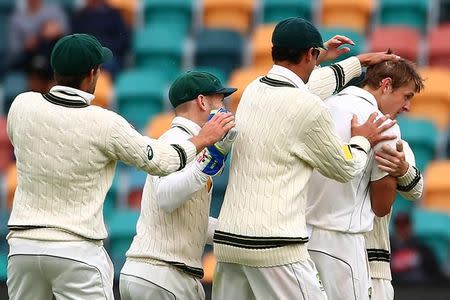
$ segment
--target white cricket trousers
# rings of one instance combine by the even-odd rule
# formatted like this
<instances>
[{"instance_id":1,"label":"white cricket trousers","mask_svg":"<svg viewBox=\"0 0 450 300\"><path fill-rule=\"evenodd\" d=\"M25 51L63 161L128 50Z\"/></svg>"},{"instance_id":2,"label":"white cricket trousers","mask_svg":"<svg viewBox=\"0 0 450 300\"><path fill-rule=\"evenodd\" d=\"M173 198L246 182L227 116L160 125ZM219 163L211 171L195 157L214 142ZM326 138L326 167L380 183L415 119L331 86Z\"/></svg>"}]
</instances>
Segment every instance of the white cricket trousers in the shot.
<instances>
[{"instance_id":1,"label":"white cricket trousers","mask_svg":"<svg viewBox=\"0 0 450 300\"><path fill-rule=\"evenodd\" d=\"M312 260L309 257L307 260L281 266L260 268L229 263L219 262L216 267L213 283L213 289L212 300L253 300L251 299L263 300L327 300L327 296L320 282L317 271Z\"/></svg>"},{"instance_id":2,"label":"white cricket trousers","mask_svg":"<svg viewBox=\"0 0 450 300\"><path fill-rule=\"evenodd\" d=\"M372 296L371 300L394 300L394 290L390 280L378 278L372 278Z\"/></svg>"},{"instance_id":3,"label":"white cricket trousers","mask_svg":"<svg viewBox=\"0 0 450 300\"><path fill-rule=\"evenodd\" d=\"M203 287L199 279L182 271L170 265L157 265L129 260L127 260L124 265L120 273L120 280L119 284L121 300L205 300L205 293Z\"/></svg>"},{"instance_id":4,"label":"white cricket trousers","mask_svg":"<svg viewBox=\"0 0 450 300\"><path fill-rule=\"evenodd\" d=\"M103 247L87 241L60 242L31 240L15 238L9 239L10 251L8 258L7 275L7 283L10 300L51 300L53 294L57 300L113 300L113 267L108 255Z\"/></svg>"},{"instance_id":5,"label":"white cricket trousers","mask_svg":"<svg viewBox=\"0 0 450 300\"><path fill-rule=\"evenodd\" d=\"M366 300L370 299L371 291L371 281L369 273L369 267L363 234L354 234L320 229L316 227L312 227L308 245L308 251L318 270L324 287L329 299L330 300Z\"/></svg>"}]
</instances>

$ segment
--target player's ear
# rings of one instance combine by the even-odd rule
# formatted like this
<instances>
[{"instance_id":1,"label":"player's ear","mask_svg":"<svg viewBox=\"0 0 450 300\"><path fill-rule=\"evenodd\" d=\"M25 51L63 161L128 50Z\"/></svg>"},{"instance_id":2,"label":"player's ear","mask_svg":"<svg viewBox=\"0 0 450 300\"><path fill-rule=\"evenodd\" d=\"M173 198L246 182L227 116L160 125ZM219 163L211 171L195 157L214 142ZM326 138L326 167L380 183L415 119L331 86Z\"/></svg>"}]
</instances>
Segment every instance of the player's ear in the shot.
<instances>
[{"instance_id":1,"label":"player's ear","mask_svg":"<svg viewBox=\"0 0 450 300\"><path fill-rule=\"evenodd\" d=\"M200 94L197 98L197 102L201 110L205 111L209 109L208 108L206 97L204 95Z\"/></svg>"},{"instance_id":2,"label":"player's ear","mask_svg":"<svg viewBox=\"0 0 450 300\"><path fill-rule=\"evenodd\" d=\"M382 79L380 83L380 88L381 88L383 93L386 93L392 91L392 78L388 77Z\"/></svg>"}]
</instances>

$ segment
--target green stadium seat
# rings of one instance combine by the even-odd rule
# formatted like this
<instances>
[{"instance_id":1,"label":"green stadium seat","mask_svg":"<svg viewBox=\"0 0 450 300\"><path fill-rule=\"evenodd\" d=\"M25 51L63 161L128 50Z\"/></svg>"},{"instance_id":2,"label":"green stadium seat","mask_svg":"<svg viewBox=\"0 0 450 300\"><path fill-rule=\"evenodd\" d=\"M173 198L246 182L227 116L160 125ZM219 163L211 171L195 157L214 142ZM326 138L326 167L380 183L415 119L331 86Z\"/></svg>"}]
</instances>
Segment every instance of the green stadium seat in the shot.
<instances>
[{"instance_id":1,"label":"green stadium seat","mask_svg":"<svg viewBox=\"0 0 450 300\"><path fill-rule=\"evenodd\" d=\"M126 259L125 255L131 244L133 238L136 233L136 225L139 215L139 210L115 210L106 221L108 229L109 237L107 243L108 252L114 265L115 277L117 280L121 269Z\"/></svg>"},{"instance_id":2,"label":"green stadium seat","mask_svg":"<svg viewBox=\"0 0 450 300\"><path fill-rule=\"evenodd\" d=\"M157 70L152 69L148 70L142 69L132 70L119 74L116 83L116 91L118 112L138 130L144 129L149 119L154 115L162 111L165 90L169 83L164 74Z\"/></svg>"},{"instance_id":3,"label":"green stadium seat","mask_svg":"<svg viewBox=\"0 0 450 300\"><path fill-rule=\"evenodd\" d=\"M319 29L324 41L331 39L334 35L342 35L346 36L351 39L352 39L355 44L354 46L350 45L344 45L350 48L350 52L342 55L335 61L329 62L324 63L323 65L329 65L336 62L340 61L349 57L357 55L365 51L366 45L366 41L365 36L351 29L346 28L332 27L323 27Z\"/></svg>"},{"instance_id":4,"label":"green stadium seat","mask_svg":"<svg viewBox=\"0 0 450 300\"><path fill-rule=\"evenodd\" d=\"M413 224L413 229L417 237L418 237L432 249L436 255L440 265L444 265L449 262L450 238L450 215L443 213L424 210L420 209L416 209L412 214Z\"/></svg>"},{"instance_id":5,"label":"green stadium seat","mask_svg":"<svg viewBox=\"0 0 450 300\"><path fill-rule=\"evenodd\" d=\"M408 142L415 155L416 161L416 165L421 172L424 172L429 162L434 158L439 134L438 130L433 122L429 120L413 118L405 116L398 117L398 123L401 129L402 139Z\"/></svg>"},{"instance_id":6,"label":"green stadium seat","mask_svg":"<svg viewBox=\"0 0 450 300\"><path fill-rule=\"evenodd\" d=\"M6 74L4 80L4 100L3 104L4 106L3 110L5 114L9 111L10 106L17 95L27 90L27 81L25 73L16 71L12 72Z\"/></svg>"},{"instance_id":7,"label":"green stadium seat","mask_svg":"<svg viewBox=\"0 0 450 300\"><path fill-rule=\"evenodd\" d=\"M8 235L8 229L7 224L9 217L9 213L5 212L7 211L2 210L1 212L0 210L0 281L4 282L6 281L7 263L7 256L9 251L9 247L6 238L7 233Z\"/></svg>"},{"instance_id":8,"label":"green stadium seat","mask_svg":"<svg viewBox=\"0 0 450 300\"><path fill-rule=\"evenodd\" d=\"M291 17L301 17L308 20L312 20L312 2L308 0L262 0L263 12L263 23L276 23L286 18Z\"/></svg>"},{"instance_id":9,"label":"green stadium seat","mask_svg":"<svg viewBox=\"0 0 450 300\"><path fill-rule=\"evenodd\" d=\"M405 25L413 27L425 33L427 27L428 7L430 1L426 0L380 0L379 4L380 24L391 25Z\"/></svg>"},{"instance_id":10,"label":"green stadium seat","mask_svg":"<svg viewBox=\"0 0 450 300\"><path fill-rule=\"evenodd\" d=\"M1 0L0 3L0 13L2 13L11 14L14 9L15 9L17 0Z\"/></svg>"},{"instance_id":11,"label":"green stadium seat","mask_svg":"<svg viewBox=\"0 0 450 300\"><path fill-rule=\"evenodd\" d=\"M59 5L61 8L65 10L65 12L69 14L76 8L77 0L47 0L48 3L51 3Z\"/></svg>"},{"instance_id":12,"label":"green stadium seat","mask_svg":"<svg viewBox=\"0 0 450 300\"><path fill-rule=\"evenodd\" d=\"M194 57L194 63L196 67L214 67L223 71L227 78L233 70L242 64L244 49L244 40L241 34L235 31L224 29L205 29L196 36L195 41L196 47Z\"/></svg>"},{"instance_id":13,"label":"green stadium seat","mask_svg":"<svg viewBox=\"0 0 450 300\"><path fill-rule=\"evenodd\" d=\"M171 26L171 34L174 32L178 32L184 35L188 34L192 26L193 8L193 4L192 0L144 0L144 22L146 27L158 26L161 24Z\"/></svg>"},{"instance_id":14,"label":"green stadium seat","mask_svg":"<svg viewBox=\"0 0 450 300\"><path fill-rule=\"evenodd\" d=\"M159 26L147 26L136 31L134 41L134 49L136 57L136 65L140 68L144 67L156 69L164 72L167 79L172 80L181 69L183 60L183 51L185 35L171 30L173 26L168 24L163 24Z\"/></svg>"}]
</instances>

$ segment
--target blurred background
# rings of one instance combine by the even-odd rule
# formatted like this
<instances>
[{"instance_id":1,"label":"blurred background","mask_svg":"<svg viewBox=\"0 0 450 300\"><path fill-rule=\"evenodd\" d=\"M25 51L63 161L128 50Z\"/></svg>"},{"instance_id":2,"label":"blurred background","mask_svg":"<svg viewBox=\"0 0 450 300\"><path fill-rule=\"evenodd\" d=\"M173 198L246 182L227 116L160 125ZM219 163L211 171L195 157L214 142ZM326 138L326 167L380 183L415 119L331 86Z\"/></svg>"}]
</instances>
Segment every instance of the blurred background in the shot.
<instances>
[{"instance_id":1,"label":"blurred background","mask_svg":"<svg viewBox=\"0 0 450 300\"><path fill-rule=\"evenodd\" d=\"M167 97L169 84L180 72L194 69L212 72L224 83L240 89L227 100L231 110L235 111L244 87L254 78L267 72L272 65L270 53L272 32L276 22L286 17L299 16L312 21L320 29L325 41L336 34L347 35L357 44L342 58L368 51L384 51L390 48L397 54L417 63L425 80L425 90L413 99L411 112L399 120L403 137L413 149L418 167L425 177L425 192L420 202L413 203L398 197L395 201L391 223L393 281L397 299L450 299L450 57L450 0L247 0L0 0L0 126L0 299L7 299L5 288L8 246L6 242L7 222L17 181L13 150L6 134L6 117L12 101L17 94L28 90L47 92L53 83L49 58L52 47L58 38L68 33L88 33L94 35L106 46L113 50L116 59L104 66L98 84L94 104L116 111L124 117L143 134L157 138L168 128L174 116ZM135 230L146 174L120 163L104 206L105 220L110 231L106 247L113 261L117 278ZM228 172L215 179L211 215L218 216L226 187ZM210 247L206 247L204 256L205 276L203 282L209 295L215 261Z\"/></svg>"}]
</instances>

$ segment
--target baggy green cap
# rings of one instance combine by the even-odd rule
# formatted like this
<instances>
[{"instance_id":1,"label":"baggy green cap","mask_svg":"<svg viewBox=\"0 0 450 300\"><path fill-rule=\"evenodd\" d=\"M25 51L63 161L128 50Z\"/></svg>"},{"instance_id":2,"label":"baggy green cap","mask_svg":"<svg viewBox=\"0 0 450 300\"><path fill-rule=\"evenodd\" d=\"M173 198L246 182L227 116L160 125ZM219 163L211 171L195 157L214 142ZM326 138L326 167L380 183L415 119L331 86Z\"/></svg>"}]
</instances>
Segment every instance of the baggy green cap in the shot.
<instances>
[{"instance_id":1,"label":"baggy green cap","mask_svg":"<svg viewBox=\"0 0 450 300\"><path fill-rule=\"evenodd\" d=\"M86 34L73 34L61 38L55 45L51 54L51 65L55 73L65 76L76 76L85 74L95 67L112 59L113 55L111 50L102 46L98 40L93 36Z\"/></svg>"},{"instance_id":2,"label":"baggy green cap","mask_svg":"<svg viewBox=\"0 0 450 300\"><path fill-rule=\"evenodd\" d=\"M272 35L272 42L273 46L281 48L293 49L300 50L305 50L311 48L324 48L323 41L320 33L314 25L308 21L299 17L292 17L281 21L277 24Z\"/></svg>"},{"instance_id":3,"label":"baggy green cap","mask_svg":"<svg viewBox=\"0 0 450 300\"><path fill-rule=\"evenodd\" d=\"M212 74L207 72L194 71L190 71L179 76L172 84L169 91L169 99L174 108L181 104L192 100L196 98L201 94L205 95L222 94L226 97L234 93L237 89L223 86L218 78Z\"/></svg>"}]
</instances>

